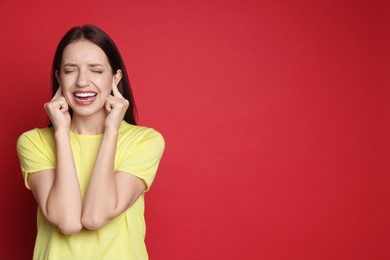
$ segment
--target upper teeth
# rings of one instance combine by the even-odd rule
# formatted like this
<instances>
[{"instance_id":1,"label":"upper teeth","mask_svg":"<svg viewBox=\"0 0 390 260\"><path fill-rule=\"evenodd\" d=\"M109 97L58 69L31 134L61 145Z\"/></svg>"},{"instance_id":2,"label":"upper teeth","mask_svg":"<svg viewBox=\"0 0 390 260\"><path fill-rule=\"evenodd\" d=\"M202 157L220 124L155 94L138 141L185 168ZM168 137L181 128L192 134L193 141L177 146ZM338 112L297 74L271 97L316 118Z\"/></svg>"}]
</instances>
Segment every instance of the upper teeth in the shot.
<instances>
[{"instance_id":1,"label":"upper teeth","mask_svg":"<svg viewBox=\"0 0 390 260\"><path fill-rule=\"evenodd\" d=\"M89 97L94 96L97 94L95 93L75 93L75 96L78 97Z\"/></svg>"}]
</instances>

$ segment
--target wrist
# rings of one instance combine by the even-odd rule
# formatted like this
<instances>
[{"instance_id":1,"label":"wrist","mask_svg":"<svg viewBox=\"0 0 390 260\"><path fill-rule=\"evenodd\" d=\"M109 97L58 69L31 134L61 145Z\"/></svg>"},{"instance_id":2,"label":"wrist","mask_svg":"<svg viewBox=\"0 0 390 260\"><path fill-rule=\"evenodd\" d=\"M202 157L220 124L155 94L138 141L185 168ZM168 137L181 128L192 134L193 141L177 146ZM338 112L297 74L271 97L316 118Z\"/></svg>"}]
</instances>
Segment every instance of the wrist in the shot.
<instances>
[{"instance_id":1,"label":"wrist","mask_svg":"<svg viewBox=\"0 0 390 260\"><path fill-rule=\"evenodd\" d=\"M119 131L119 129L115 127L112 127L106 126L104 132L105 135L110 135L117 136Z\"/></svg>"},{"instance_id":2,"label":"wrist","mask_svg":"<svg viewBox=\"0 0 390 260\"><path fill-rule=\"evenodd\" d=\"M55 138L60 138L69 137L69 129L61 128L55 128L54 131Z\"/></svg>"}]
</instances>

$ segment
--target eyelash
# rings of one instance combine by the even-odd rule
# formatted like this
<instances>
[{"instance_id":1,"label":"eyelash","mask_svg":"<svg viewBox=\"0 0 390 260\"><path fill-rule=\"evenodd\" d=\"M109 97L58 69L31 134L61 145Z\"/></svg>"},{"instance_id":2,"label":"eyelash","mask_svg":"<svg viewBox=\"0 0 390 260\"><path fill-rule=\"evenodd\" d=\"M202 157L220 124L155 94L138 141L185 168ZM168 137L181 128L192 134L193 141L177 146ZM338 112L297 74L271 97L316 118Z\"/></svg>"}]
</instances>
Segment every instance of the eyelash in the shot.
<instances>
[{"instance_id":1,"label":"eyelash","mask_svg":"<svg viewBox=\"0 0 390 260\"><path fill-rule=\"evenodd\" d=\"M73 70L69 71L64 71L64 74L68 74L74 72ZM102 71L91 71L95 73L101 74L104 72Z\"/></svg>"}]
</instances>

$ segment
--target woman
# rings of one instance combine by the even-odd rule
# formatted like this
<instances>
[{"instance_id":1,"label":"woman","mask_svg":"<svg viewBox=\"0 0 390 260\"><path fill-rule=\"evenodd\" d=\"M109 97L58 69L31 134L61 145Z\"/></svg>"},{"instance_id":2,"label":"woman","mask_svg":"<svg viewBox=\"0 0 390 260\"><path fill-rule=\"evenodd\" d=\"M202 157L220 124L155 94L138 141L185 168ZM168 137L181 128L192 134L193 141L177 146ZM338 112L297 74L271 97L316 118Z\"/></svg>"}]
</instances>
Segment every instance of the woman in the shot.
<instances>
[{"instance_id":1,"label":"woman","mask_svg":"<svg viewBox=\"0 0 390 260\"><path fill-rule=\"evenodd\" d=\"M56 49L52 70L52 84L53 98L44 107L51 121L50 127L42 129L33 129L20 136L17 147L26 186L31 189L39 207L37 219L38 229L34 252L34 259L148 259L144 239L145 233L144 210L144 192L148 190L153 181L164 147L164 140L158 132L150 128L136 126L134 101L124 64L115 44L106 33L91 24L81 27L75 27L66 33Z\"/></svg>"}]
</instances>

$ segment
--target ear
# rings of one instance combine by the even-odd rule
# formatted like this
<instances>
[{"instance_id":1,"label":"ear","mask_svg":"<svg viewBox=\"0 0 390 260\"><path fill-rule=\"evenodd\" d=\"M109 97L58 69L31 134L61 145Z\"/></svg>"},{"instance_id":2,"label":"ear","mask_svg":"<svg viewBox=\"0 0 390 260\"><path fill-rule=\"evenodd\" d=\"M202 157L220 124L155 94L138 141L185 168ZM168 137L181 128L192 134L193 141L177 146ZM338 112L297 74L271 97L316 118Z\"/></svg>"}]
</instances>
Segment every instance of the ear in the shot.
<instances>
[{"instance_id":1,"label":"ear","mask_svg":"<svg viewBox=\"0 0 390 260\"><path fill-rule=\"evenodd\" d=\"M118 85L122 77L122 71L118 69L116 72L116 74L114 74L113 78L115 85Z\"/></svg>"},{"instance_id":2,"label":"ear","mask_svg":"<svg viewBox=\"0 0 390 260\"><path fill-rule=\"evenodd\" d=\"M59 73L57 69L55 72L55 76L59 85L61 85L60 82L59 77Z\"/></svg>"}]
</instances>

